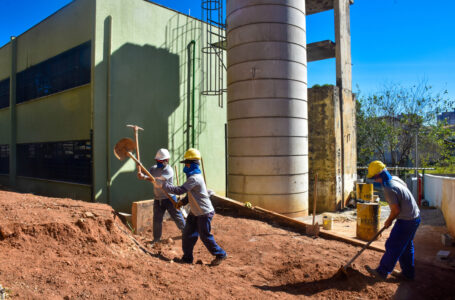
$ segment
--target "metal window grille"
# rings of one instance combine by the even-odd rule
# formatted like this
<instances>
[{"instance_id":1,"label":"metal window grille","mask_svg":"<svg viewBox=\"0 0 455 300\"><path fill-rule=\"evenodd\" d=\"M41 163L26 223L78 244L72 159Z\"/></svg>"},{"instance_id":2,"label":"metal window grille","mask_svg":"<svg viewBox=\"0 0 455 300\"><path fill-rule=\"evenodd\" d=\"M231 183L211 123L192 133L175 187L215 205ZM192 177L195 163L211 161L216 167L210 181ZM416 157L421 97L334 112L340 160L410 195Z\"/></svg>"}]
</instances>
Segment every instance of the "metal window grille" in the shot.
<instances>
[{"instance_id":1,"label":"metal window grille","mask_svg":"<svg viewBox=\"0 0 455 300\"><path fill-rule=\"evenodd\" d=\"M9 105L9 90L10 80L8 77L7 79L0 81L0 109L3 108L8 107Z\"/></svg>"},{"instance_id":2,"label":"metal window grille","mask_svg":"<svg viewBox=\"0 0 455 300\"><path fill-rule=\"evenodd\" d=\"M9 174L9 145L5 144L1 145L0 146L0 174Z\"/></svg>"},{"instance_id":3,"label":"metal window grille","mask_svg":"<svg viewBox=\"0 0 455 300\"><path fill-rule=\"evenodd\" d=\"M224 74L226 70L226 67L224 63L224 53L223 46L225 43L225 31L226 25L225 25L223 0L202 0L202 20L207 23L205 25L206 29L204 39L205 39L203 48L202 46L203 68L204 75L203 80L203 86L202 95L219 95L219 106L223 107L223 94L226 90L224 80Z\"/></svg>"},{"instance_id":4,"label":"metal window grille","mask_svg":"<svg viewBox=\"0 0 455 300\"><path fill-rule=\"evenodd\" d=\"M89 140L81 141L70 141L46 143L17 144L17 174L21 176L64 181L87 184L91 184L92 180L92 146Z\"/></svg>"},{"instance_id":5,"label":"metal window grille","mask_svg":"<svg viewBox=\"0 0 455 300\"><path fill-rule=\"evenodd\" d=\"M75 87L86 84L90 82L91 66L91 40L82 44L60 54L36 65L32 66L17 74L16 95L17 98L16 103L21 103L26 101L55 93Z\"/></svg>"}]
</instances>

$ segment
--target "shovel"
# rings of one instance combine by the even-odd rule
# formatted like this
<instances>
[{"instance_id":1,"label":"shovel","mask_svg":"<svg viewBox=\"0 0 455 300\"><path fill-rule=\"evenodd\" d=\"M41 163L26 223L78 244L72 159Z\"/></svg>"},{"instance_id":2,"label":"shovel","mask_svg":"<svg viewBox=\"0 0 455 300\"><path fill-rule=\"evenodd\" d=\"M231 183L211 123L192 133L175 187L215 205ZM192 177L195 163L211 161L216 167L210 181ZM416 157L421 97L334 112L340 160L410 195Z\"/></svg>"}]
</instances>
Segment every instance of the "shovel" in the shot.
<instances>
[{"instance_id":1,"label":"shovel","mask_svg":"<svg viewBox=\"0 0 455 300\"><path fill-rule=\"evenodd\" d=\"M317 222L315 223L316 208L317 192L317 177L318 179L317 173L315 174L314 191L313 211L313 216L312 225L307 225L305 229L307 235L316 236L319 234L319 225Z\"/></svg>"},{"instance_id":2,"label":"shovel","mask_svg":"<svg viewBox=\"0 0 455 300\"><path fill-rule=\"evenodd\" d=\"M367 244L365 244L361 250L346 264L340 268L334 276L335 277L348 277L348 271L347 271L350 266L372 242L376 240L379 236L386 228L387 227L383 227Z\"/></svg>"},{"instance_id":3,"label":"shovel","mask_svg":"<svg viewBox=\"0 0 455 300\"><path fill-rule=\"evenodd\" d=\"M124 138L117 142L117 143L114 148L114 154L119 160L123 160L128 157L129 157L134 160L139 167L143 170L146 175L150 177L152 182L153 182L157 181L155 179L150 173L142 164L132 153L136 148L136 144L132 139L128 138ZM169 200L170 200L174 205L175 201L165 190L161 188Z\"/></svg>"}]
</instances>

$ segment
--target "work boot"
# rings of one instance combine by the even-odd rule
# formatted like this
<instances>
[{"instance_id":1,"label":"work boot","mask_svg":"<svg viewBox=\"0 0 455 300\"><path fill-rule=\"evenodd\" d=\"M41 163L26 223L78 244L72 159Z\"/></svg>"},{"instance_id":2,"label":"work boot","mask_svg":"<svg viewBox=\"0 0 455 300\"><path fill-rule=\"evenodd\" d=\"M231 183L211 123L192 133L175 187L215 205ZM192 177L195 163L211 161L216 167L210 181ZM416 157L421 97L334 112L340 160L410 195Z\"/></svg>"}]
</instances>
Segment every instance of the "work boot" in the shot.
<instances>
[{"instance_id":1,"label":"work boot","mask_svg":"<svg viewBox=\"0 0 455 300\"><path fill-rule=\"evenodd\" d=\"M397 279L404 281L414 281L414 277L409 277L404 274L403 273L403 272L394 271L390 274L392 275Z\"/></svg>"},{"instance_id":2,"label":"work boot","mask_svg":"<svg viewBox=\"0 0 455 300\"><path fill-rule=\"evenodd\" d=\"M184 264L192 264L193 262L192 260L182 257L180 258L174 258L173 261L177 263Z\"/></svg>"},{"instance_id":3,"label":"work boot","mask_svg":"<svg viewBox=\"0 0 455 300\"><path fill-rule=\"evenodd\" d=\"M385 281L387 277L378 272L376 269L373 269L367 265L366 264L365 268L373 277L376 281Z\"/></svg>"},{"instance_id":4,"label":"work boot","mask_svg":"<svg viewBox=\"0 0 455 300\"><path fill-rule=\"evenodd\" d=\"M211 266L217 266L221 264L226 258L227 260L227 255L223 255L225 256L216 256L212 261L210 265Z\"/></svg>"}]
</instances>

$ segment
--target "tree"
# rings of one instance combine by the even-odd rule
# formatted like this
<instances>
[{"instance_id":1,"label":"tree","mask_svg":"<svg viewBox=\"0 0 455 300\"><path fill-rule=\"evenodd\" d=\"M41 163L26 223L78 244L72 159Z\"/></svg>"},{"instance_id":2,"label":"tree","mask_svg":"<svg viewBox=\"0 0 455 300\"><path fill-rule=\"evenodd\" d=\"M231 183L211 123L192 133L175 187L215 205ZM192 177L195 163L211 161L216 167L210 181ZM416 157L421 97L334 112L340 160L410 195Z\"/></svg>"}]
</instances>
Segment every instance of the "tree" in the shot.
<instances>
[{"instance_id":1,"label":"tree","mask_svg":"<svg viewBox=\"0 0 455 300\"><path fill-rule=\"evenodd\" d=\"M455 105L455 100L447 97L447 91L441 92L435 92L425 81L418 84L408 87L397 84L387 84L378 92L365 97L358 93L356 122L357 128L357 142L358 164L364 166L374 159L379 159L392 166L410 166L415 164L415 151L417 142L419 166L426 164L446 164L454 161L453 145L449 142L454 139L454 131L443 123L435 121L440 112L451 110ZM426 150L433 149L433 152Z\"/></svg>"}]
</instances>

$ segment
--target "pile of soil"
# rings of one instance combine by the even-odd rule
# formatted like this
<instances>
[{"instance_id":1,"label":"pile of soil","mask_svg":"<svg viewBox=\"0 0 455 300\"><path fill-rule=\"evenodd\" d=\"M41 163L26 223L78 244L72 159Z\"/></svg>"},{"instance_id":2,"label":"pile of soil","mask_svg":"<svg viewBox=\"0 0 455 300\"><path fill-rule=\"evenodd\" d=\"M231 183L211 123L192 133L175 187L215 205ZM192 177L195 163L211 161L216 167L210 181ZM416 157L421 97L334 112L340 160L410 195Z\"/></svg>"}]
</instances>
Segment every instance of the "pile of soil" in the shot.
<instances>
[{"instance_id":1,"label":"pile of soil","mask_svg":"<svg viewBox=\"0 0 455 300\"><path fill-rule=\"evenodd\" d=\"M332 278L336 271L353 256L359 248L341 242L309 237L256 220L241 218L227 212L215 215L212 225L212 230L218 243L227 251L229 258L217 267L208 266L212 257L199 240L195 248L195 260L201 262L190 265L176 263L171 259L182 256L180 232L172 221L166 221L163 230L163 242L153 245L146 244L152 239L151 227L142 235L133 236L151 252L146 254L128 237L131 233L113 213L112 208L107 205L17 193L9 191L0 191L0 284L6 288L9 297L20 299L86 299L215 298L245 298L249 299L310 297L321 298L384 298L441 299L454 297L455 272L416 261L417 277L415 282L401 282L392 277L385 282L375 282L364 269L365 264L377 265L382 253L367 250L356 262L348 279Z\"/></svg>"}]
</instances>

